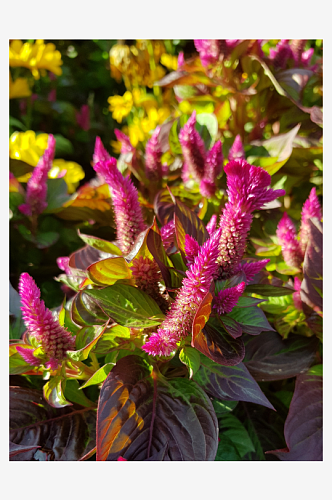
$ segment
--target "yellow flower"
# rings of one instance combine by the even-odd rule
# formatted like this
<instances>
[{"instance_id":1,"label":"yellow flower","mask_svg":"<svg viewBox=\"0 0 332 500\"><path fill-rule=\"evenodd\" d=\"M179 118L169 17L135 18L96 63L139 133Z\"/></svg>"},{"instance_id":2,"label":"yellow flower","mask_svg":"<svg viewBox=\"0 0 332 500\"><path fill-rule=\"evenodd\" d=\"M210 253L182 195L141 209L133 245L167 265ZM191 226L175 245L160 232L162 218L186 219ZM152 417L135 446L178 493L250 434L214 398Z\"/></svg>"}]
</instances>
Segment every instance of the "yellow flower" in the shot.
<instances>
[{"instance_id":1,"label":"yellow flower","mask_svg":"<svg viewBox=\"0 0 332 500\"><path fill-rule=\"evenodd\" d=\"M25 78L18 78L14 81L13 82L10 72L9 75L9 97L10 99L14 98L18 98L27 97L31 95L31 91L28 82L29 81Z\"/></svg>"},{"instance_id":2,"label":"yellow flower","mask_svg":"<svg viewBox=\"0 0 332 500\"><path fill-rule=\"evenodd\" d=\"M135 148L139 142L143 142L145 138L145 134L142 128L141 122L138 117L134 117L133 122L132 124L129 124L128 129L128 133L130 140L131 143Z\"/></svg>"},{"instance_id":3,"label":"yellow flower","mask_svg":"<svg viewBox=\"0 0 332 500\"><path fill-rule=\"evenodd\" d=\"M126 91L124 95L120 96L116 95L108 98L109 106L110 111L112 111L112 117L119 123L121 123L123 118L127 116L130 112L132 108L133 104L133 97L131 92Z\"/></svg>"},{"instance_id":4,"label":"yellow flower","mask_svg":"<svg viewBox=\"0 0 332 500\"><path fill-rule=\"evenodd\" d=\"M172 70L176 71L178 66L178 60L177 56L173 56L169 54L165 53L164 52L161 56L161 64L162 64L169 69Z\"/></svg>"},{"instance_id":5,"label":"yellow flower","mask_svg":"<svg viewBox=\"0 0 332 500\"><path fill-rule=\"evenodd\" d=\"M122 74L126 72L131 63L130 54L130 49L128 45L122 44L115 44L110 51L110 60L111 76L120 82L122 78Z\"/></svg>"},{"instance_id":6,"label":"yellow flower","mask_svg":"<svg viewBox=\"0 0 332 500\"><path fill-rule=\"evenodd\" d=\"M81 180L85 177L85 173L82 167L78 164L76 162L68 161L61 159L54 159L53 162L52 167L49 172L48 175L49 178L57 178L62 171L66 170L66 174L64 175L64 179L68 187L68 193L74 193L78 185L80 180Z\"/></svg>"},{"instance_id":7,"label":"yellow flower","mask_svg":"<svg viewBox=\"0 0 332 500\"><path fill-rule=\"evenodd\" d=\"M110 141L110 143L115 154L120 154L122 146L122 143L119 141Z\"/></svg>"},{"instance_id":8,"label":"yellow flower","mask_svg":"<svg viewBox=\"0 0 332 500\"><path fill-rule=\"evenodd\" d=\"M43 69L48 70L57 75L61 75L62 71L60 67L63 63L61 59L61 53L56 48L54 44L50 43L45 44L43 40L38 40L34 43L28 42L24 43L20 40L14 40L10 43L9 52L9 63L11 67L25 67L30 69L35 79L39 79L40 75L39 70Z\"/></svg>"},{"instance_id":9,"label":"yellow flower","mask_svg":"<svg viewBox=\"0 0 332 500\"><path fill-rule=\"evenodd\" d=\"M44 153L47 147L48 135L44 133L37 136L34 131L29 130L25 132L14 132L11 136L9 140L9 154L10 158L20 160L25 162L32 166L36 166L40 158Z\"/></svg>"}]
</instances>

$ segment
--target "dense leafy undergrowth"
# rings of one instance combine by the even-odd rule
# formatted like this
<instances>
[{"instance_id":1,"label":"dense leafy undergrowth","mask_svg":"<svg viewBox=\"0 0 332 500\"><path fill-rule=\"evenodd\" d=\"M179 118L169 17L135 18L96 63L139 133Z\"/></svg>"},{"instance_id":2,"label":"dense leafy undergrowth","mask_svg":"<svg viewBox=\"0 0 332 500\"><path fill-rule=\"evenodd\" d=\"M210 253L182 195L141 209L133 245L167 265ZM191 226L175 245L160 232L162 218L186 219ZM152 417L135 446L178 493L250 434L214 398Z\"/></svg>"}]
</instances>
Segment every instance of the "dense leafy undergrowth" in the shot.
<instances>
[{"instance_id":1,"label":"dense leafy undergrowth","mask_svg":"<svg viewBox=\"0 0 332 500\"><path fill-rule=\"evenodd\" d=\"M120 461L205 461L322 460L322 59L321 40L218 40L54 41L10 41L10 55L10 461ZM126 124L116 130L115 121Z\"/></svg>"}]
</instances>

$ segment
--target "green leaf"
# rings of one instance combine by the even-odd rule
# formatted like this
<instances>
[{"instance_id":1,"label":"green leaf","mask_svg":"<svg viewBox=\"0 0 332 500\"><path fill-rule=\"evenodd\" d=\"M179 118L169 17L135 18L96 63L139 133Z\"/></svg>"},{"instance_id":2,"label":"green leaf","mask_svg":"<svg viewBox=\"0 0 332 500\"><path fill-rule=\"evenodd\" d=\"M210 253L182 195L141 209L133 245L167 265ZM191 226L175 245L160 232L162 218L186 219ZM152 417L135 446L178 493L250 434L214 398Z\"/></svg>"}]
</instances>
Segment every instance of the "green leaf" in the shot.
<instances>
[{"instance_id":1,"label":"green leaf","mask_svg":"<svg viewBox=\"0 0 332 500\"><path fill-rule=\"evenodd\" d=\"M241 460L241 458L234 443L232 442L228 436L222 434L219 439L218 448L216 456L215 461L237 461Z\"/></svg>"},{"instance_id":2,"label":"green leaf","mask_svg":"<svg viewBox=\"0 0 332 500\"><path fill-rule=\"evenodd\" d=\"M188 367L189 373L190 374L189 378L191 379L195 373L196 373L200 366L200 353L195 349L191 347L187 346L182 349L181 350L179 356L180 361Z\"/></svg>"},{"instance_id":3,"label":"green leaf","mask_svg":"<svg viewBox=\"0 0 332 500\"><path fill-rule=\"evenodd\" d=\"M80 387L78 381L76 380L67 380L66 383L64 393L65 398L66 398L72 402L79 404L82 406L90 408L94 408L96 405L85 396L84 392L79 390L84 386Z\"/></svg>"},{"instance_id":4,"label":"green leaf","mask_svg":"<svg viewBox=\"0 0 332 500\"><path fill-rule=\"evenodd\" d=\"M232 412L239 402L235 401L222 401L214 398L212 402L217 416L219 419L220 415L222 415L226 413Z\"/></svg>"},{"instance_id":5,"label":"green leaf","mask_svg":"<svg viewBox=\"0 0 332 500\"><path fill-rule=\"evenodd\" d=\"M54 137L56 141L55 157L58 158L64 155L70 155L74 154L74 149L72 144L68 139L63 136L59 134L55 134ZM62 104L66 104L68 103L64 103Z\"/></svg>"},{"instance_id":6,"label":"green leaf","mask_svg":"<svg viewBox=\"0 0 332 500\"><path fill-rule=\"evenodd\" d=\"M107 328L102 336L98 341L94 350L94 354L98 355L102 354L103 355L107 354L112 349L118 346L121 339L125 339L130 340L130 329L119 325L116 325L110 328ZM107 360L108 363L111 360Z\"/></svg>"},{"instance_id":7,"label":"green leaf","mask_svg":"<svg viewBox=\"0 0 332 500\"><path fill-rule=\"evenodd\" d=\"M43 387L43 394L45 399L52 407L56 408L60 408L71 405L73 404L66 400L63 393L62 384L64 381L61 376L55 376L50 379Z\"/></svg>"},{"instance_id":8,"label":"green leaf","mask_svg":"<svg viewBox=\"0 0 332 500\"><path fill-rule=\"evenodd\" d=\"M283 295L285 296L280 296L268 297L268 298L265 302L260 305L261 309L268 313L274 314L278 314L281 313L287 309L287 307L293 304L293 300L292 295Z\"/></svg>"},{"instance_id":9,"label":"green leaf","mask_svg":"<svg viewBox=\"0 0 332 500\"><path fill-rule=\"evenodd\" d=\"M94 375L89 379L87 381L80 389L86 388L87 387L91 385L94 385L102 383L115 365L117 363L107 363L94 373Z\"/></svg>"},{"instance_id":10,"label":"green leaf","mask_svg":"<svg viewBox=\"0 0 332 500\"><path fill-rule=\"evenodd\" d=\"M169 143L171 152L175 155L183 154L182 153L182 149L178 138L177 125L178 127L178 122L176 119L173 124L170 131L169 136Z\"/></svg>"},{"instance_id":11,"label":"green leaf","mask_svg":"<svg viewBox=\"0 0 332 500\"><path fill-rule=\"evenodd\" d=\"M83 328L76 339L76 341L79 345L84 342L83 338L88 342L83 348L73 351L67 351L68 355L72 360L77 361L82 361L86 359L92 349L97 343L103 334L105 330L106 326L95 326L87 329ZM92 332L93 330L94 335L91 340Z\"/></svg>"},{"instance_id":12,"label":"green leaf","mask_svg":"<svg viewBox=\"0 0 332 500\"><path fill-rule=\"evenodd\" d=\"M122 256L122 251L113 243L94 236L88 235L86 235L82 233L78 230L78 234L81 239L88 245L89 245L98 250L118 256Z\"/></svg>"},{"instance_id":13,"label":"green leaf","mask_svg":"<svg viewBox=\"0 0 332 500\"><path fill-rule=\"evenodd\" d=\"M241 458L242 458L248 453L255 450L254 446L251 440L247 431L243 425L234 414L223 414L219 420L219 429L222 436L227 436L230 440L235 446Z\"/></svg>"},{"instance_id":14,"label":"green leaf","mask_svg":"<svg viewBox=\"0 0 332 500\"><path fill-rule=\"evenodd\" d=\"M53 212L57 212L70 198L68 194L68 190L67 185L63 178L57 178L55 179L47 179L47 207L45 213Z\"/></svg>"},{"instance_id":15,"label":"green leaf","mask_svg":"<svg viewBox=\"0 0 332 500\"><path fill-rule=\"evenodd\" d=\"M100 290L86 290L86 294L97 302L102 308L107 315L120 325L135 328L146 328L158 325L162 322L164 316L156 302L148 295L139 289L129 285L120 284L116 284Z\"/></svg>"},{"instance_id":16,"label":"green leaf","mask_svg":"<svg viewBox=\"0 0 332 500\"><path fill-rule=\"evenodd\" d=\"M317 365L316 365L310 368L308 372L309 375L321 376L322 378L323 374L323 365L321 364Z\"/></svg>"},{"instance_id":17,"label":"green leaf","mask_svg":"<svg viewBox=\"0 0 332 500\"><path fill-rule=\"evenodd\" d=\"M87 270L89 278L95 283L99 285L113 285L116 281L124 279L131 279L132 274L129 266L124 258L125 257L111 257L106 259L101 260L90 265Z\"/></svg>"},{"instance_id":18,"label":"green leaf","mask_svg":"<svg viewBox=\"0 0 332 500\"><path fill-rule=\"evenodd\" d=\"M199 125L204 126L206 127L210 135L212 142L212 144L216 141L218 132L218 121L214 113L199 113L196 117L196 121Z\"/></svg>"},{"instance_id":19,"label":"green leaf","mask_svg":"<svg viewBox=\"0 0 332 500\"><path fill-rule=\"evenodd\" d=\"M253 285L248 285L245 290L246 293L251 293L258 294L258 295L270 297L275 296L280 296L293 294L295 290L290 288L284 287L275 286L267 284L251 284Z\"/></svg>"},{"instance_id":20,"label":"green leaf","mask_svg":"<svg viewBox=\"0 0 332 500\"><path fill-rule=\"evenodd\" d=\"M109 320L109 316L99 307L98 303L94 300L85 292L80 291L73 299L71 309L71 316L74 323L81 326L87 326L104 325Z\"/></svg>"},{"instance_id":21,"label":"green leaf","mask_svg":"<svg viewBox=\"0 0 332 500\"><path fill-rule=\"evenodd\" d=\"M262 331L274 331L274 329L269 323L264 313L261 309L255 306L247 308L240 308L236 307L227 315L233 319L241 325L243 330L244 331L250 334L255 335L259 334Z\"/></svg>"},{"instance_id":22,"label":"green leaf","mask_svg":"<svg viewBox=\"0 0 332 500\"><path fill-rule=\"evenodd\" d=\"M24 175L33 171L34 170L34 166L28 164L20 160L13 159L9 159L9 166L10 170L16 178L18 178Z\"/></svg>"}]
</instances>

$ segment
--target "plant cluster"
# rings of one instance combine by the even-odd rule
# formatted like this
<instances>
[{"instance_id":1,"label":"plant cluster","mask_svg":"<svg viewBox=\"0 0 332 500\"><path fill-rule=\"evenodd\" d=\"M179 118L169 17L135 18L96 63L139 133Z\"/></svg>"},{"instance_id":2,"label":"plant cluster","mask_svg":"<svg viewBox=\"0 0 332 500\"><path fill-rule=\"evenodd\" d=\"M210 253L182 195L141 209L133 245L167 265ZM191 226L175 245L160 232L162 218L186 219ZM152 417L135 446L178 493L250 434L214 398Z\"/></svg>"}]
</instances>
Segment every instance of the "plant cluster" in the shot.
<instances>
[{"instance_id":1,"label":"plant cluster","mask_svg":"<svg viewBox=\"0 0 332 500\"><path fill-rule=\"evenodd\" d=\"M107 137L96 129L104 130L105 120L90 128L92 101L74 115L83 135L72 129L63 103L47 98L46 117L58 109L57 119L63 128L40 132L40 121L32 131L31 85L19 72L10 84L11 99L20 99L20 119L11 117L12 127L21 126L21 132L10 130L10 203L11 259L10 307L10 460L34 460L161 461L322 460L322 61L320 40L208 40L182 41L140 40L111 42L81 42L109 46L109 77L115 95L104 99L109 104L108 119L127 124ZM62 64L62 53L51 43L10 41L10 67L31 72L34 79L56 81L63 73L74 74L74 66ZM85 143L84 169L75 161L75 141ZM105 50L100 57L92 51L87 58L102 64ZM59 149L71 154L74 158L58 159ZM124 95L115 94L117 85ZM85 173L90 181L82 183Z\"/></svg>"}]
</instances>

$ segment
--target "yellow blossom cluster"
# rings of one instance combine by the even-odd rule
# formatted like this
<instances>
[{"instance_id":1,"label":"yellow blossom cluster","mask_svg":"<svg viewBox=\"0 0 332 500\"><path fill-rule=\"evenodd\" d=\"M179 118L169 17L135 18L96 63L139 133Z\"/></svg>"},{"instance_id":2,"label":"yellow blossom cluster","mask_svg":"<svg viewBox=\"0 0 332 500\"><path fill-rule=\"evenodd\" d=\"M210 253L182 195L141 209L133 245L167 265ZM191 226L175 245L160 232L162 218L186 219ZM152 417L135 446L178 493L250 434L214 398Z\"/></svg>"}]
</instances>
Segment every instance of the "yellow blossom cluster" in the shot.
<instances>
[{"instance_id":1,"label":"yellow blossom cluster","mask_svg":"<svg viewBox=\"0 0 332 500\"><path fill-rule=\"evenodd\" d=\"M9 97L10 99L27 97L31 95L31 90L29 86L28 80L26 78L22 78L20 77L13 81L10 72L9 75Z\"/></svg>"},{"instance_id":2,"label":"yellow blossom cluster","mask_svg":"<svg viewBox=\"0 0 332 500\"><path fill-rule=\"evenodd\" d=\"M25 67L31 70L33 76L36 80L40 78L40 70L48 70L57 75L61 75L62 71L60 67L63 64L61 58L61 53L58 51L53 43L47 43L45 44L43 40L38 40L34 43L28 42L24 43L20 40L12 40L9 47L9 63L10 67Z\"/></svg>"},{"instance_id":3,"label":"yellow blossom cluster","mask_svg":"<svg viewBox=\"0 0 332 500\"><path fill-rule=\"evenodd\" d=\"M34 167L38 164L40 158L44 153L47 147L48 141L48 134L45 133L37 135L34 131L29 130L25 132L15 132L10 136L9 143L9 156L13 159L20 160ZM54 159L52 167L48 174L48 178L56 178L64 174L64 179L68 187L68 191L70 194L74 192L79 183L85 176L84 171L80 165L75 162L69 161L62 159ZM31 172L17 179L21 182L27 182L31 176Z\"/></svg>"}]
</instances>

